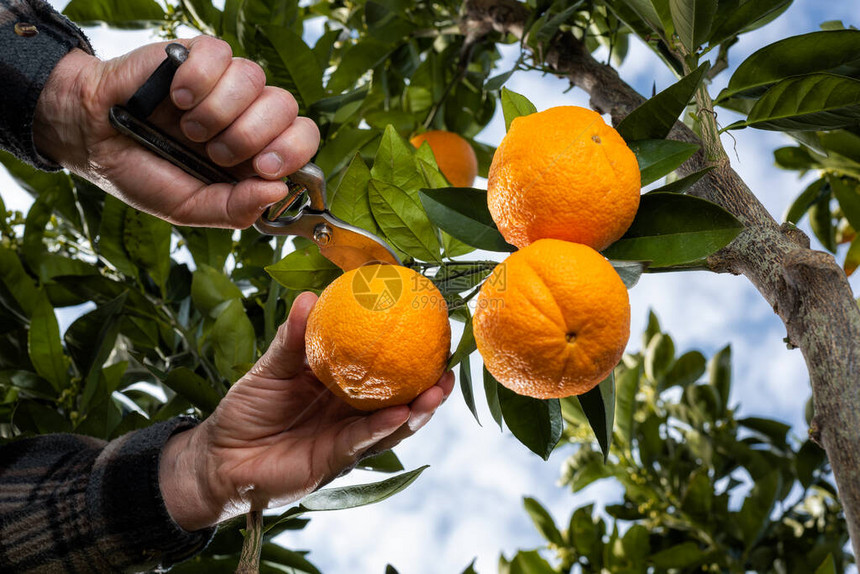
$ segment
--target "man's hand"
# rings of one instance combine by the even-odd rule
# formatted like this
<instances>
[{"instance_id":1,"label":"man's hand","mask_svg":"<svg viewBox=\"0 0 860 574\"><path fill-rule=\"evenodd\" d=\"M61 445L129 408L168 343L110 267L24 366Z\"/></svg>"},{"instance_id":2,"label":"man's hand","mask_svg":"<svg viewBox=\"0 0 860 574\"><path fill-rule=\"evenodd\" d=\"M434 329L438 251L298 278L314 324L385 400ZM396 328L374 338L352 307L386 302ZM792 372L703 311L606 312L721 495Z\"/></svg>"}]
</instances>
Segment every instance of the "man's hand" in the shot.
<instances>
[{"instance_id":1,"label":"man's hand","mask_svg":"<svg viewBox=\"0 0 860 574\"><path fill-rule=\"evenodd\" d=\"M155 113L154 121L186 143L195 145L217 165L234 169L242 179L237 185L221 184L207 186L114 130L109 124L108 113L113 105L125 103L165 58L164 43L149 45L106 63L75 49L56 66L40 97L34 122L34 140L41 154L93 182L133 206L176 224L240 228L250 226L268 205L282 198L287 192L280 179L306 164L317 150L320 132L311 120L297 116L298 104L287 91L265 85L265 74L258 65L248 60L233 57L228 43L202 35L190 40L178 40L191 50L187 61L178 69L169 93L173 106L163 106Z\"/></svg>"},{"instance_id":2,"label":"man's hand","mask_svg":"<svg viewBox=\"0 0 860 574\"><path fill-rule=\"evenodd\" d=\"M424 425L453 388L453 375L449 372L409 405L391 407L370 413L355 410L330 393L308 368L305 358L304 337L307 318L317 297L307 292L296 299L287 321L281 327L270 348L245 377L234 385L213 414L197 427L172 437L163 451L160 467L161 489L169 512L179 525L190 531L210 526L252 509L283 505L298 500L352 467L364 456L389 449Z\"/></svg>"}]
</instances>

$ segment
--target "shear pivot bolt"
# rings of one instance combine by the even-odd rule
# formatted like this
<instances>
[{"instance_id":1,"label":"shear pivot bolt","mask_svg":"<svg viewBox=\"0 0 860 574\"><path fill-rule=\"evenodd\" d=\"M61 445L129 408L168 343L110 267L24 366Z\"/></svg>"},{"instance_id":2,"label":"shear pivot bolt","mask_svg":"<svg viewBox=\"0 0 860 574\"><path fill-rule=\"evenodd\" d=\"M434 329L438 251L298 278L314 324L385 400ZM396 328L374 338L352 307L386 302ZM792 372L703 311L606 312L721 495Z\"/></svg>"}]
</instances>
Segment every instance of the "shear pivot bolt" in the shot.
<instances>
[{"instance_id":1,"label":"shear pivot bolt","mask_svg":"<svg viewBox=\"0 0 860 574\"><path fill-rule=\"evenodd\" d=\"M332 234L331 230L327 224L322 223L317 225L314 229L314 234L313 236L316 243L323 246L328 244L332 238Z\"/></svg>"}]
</instances>

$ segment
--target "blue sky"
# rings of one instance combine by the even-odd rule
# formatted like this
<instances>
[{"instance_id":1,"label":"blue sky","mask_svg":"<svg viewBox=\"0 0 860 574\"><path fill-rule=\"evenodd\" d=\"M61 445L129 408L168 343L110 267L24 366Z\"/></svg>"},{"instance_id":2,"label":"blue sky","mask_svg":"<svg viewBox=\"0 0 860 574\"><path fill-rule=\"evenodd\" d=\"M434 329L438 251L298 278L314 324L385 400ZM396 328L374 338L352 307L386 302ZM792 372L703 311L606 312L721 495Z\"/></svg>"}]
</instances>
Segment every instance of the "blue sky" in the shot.
<instances>
[{"instance_id":1,"label":"blue sky","mask_svg":"<svg viewBox=\"0 0 860 574\"><path fill-rule=\"evenodd\" d=\"M572 509L596 500L600 504L618 496L619 490L609 483L593 485L574 496L556 486L561 464L569 453L563 449L544 462L517 443L507 431L501 434L482 405L479 413L484 426L478 426L456 391L427 427L396 450L407 468L431 465L412 487L379 505L342 512L316 514L305 531L289 534L280 541L289 548L311 550L309 558L327 573L380 573L389 562L403 574L459 573L475 558L479 573L495 572L499 554L542 545L522 506L523 496L534 496L545 504L561 525L565 524ZM630 293L633 319L630 350L637 350L649 309L654 309L680 352L700 348L707 356L727 344L732 343L734 384L731 402L745 414L776 418L792 424L795 435L806 435L802 408L810 394L805 365L799 351L787 351L783 342L785 327L744 277L695 273L646 275ZM791 144L786 136L771 132L746 130L724 140L733 165L777 220L804 185L795 174L774 168L772 149ZM856 0L797 0L789 11L763 30L744 37L732 50L731 68L759 47L783 37L816 30L820 21L839 20L859 26L860 3ZM520 73L511 78L508 87L529 97L539 110L558 105L587 105L587 96L579 90L568 91L567 81L544 78L534 73ZM620 70L622 76L642 93L664 89L675 80L658 59L638 42L631 42L630 54ZM101 29L88 31L101 58L113 57L155 38L148 32L113 32ZM22 193L9 193L13 185L3 172L0 176L0 187L8 208L25 209L31 201ZM505 131L500 113L477 139L497 145ZM377 480L379 475L357 472L342 480L342 484ZM714 84L714 95L731 74L725 72ZM735 119L720 111L723 126ZM64 7L66 0L51 0L54 7ZM476 385L479 405L483 396ZM856 293L858 278L851 281Z\"/></svg>"}]
</instances>

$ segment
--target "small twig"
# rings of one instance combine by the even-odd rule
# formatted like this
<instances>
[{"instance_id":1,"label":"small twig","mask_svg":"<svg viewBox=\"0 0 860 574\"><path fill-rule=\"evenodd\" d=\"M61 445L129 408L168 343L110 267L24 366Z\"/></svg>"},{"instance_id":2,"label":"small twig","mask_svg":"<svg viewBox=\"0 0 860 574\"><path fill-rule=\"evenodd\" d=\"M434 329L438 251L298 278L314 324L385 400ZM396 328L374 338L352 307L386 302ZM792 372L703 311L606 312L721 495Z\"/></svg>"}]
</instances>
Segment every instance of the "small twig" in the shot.
<instances>
[{"instance_id":1,"label":"small twig","mask_svg":"<svg viewBox=\"0 0 860 574\"><path fill-rule=\"evenodd\" d=\"M263 535L263 514L261 510L252 510L247 513L247 525L242 550L236 572L236 574L259 574Z\"/></svg>"}]
</instances>

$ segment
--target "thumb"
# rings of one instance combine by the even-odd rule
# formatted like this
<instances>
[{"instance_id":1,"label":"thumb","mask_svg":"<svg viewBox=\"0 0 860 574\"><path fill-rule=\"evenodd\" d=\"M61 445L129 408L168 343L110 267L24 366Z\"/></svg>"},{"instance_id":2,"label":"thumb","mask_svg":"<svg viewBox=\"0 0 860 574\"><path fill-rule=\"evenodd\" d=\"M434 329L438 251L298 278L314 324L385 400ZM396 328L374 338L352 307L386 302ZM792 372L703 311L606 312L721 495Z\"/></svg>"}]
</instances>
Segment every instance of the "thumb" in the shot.
<instances>
[{"instance_id":1,"label":"thumb","mask_svg":"<svg viewBox=\"0 0 860 574\"><path fill-rule=\"evenodd\" d=\"M253 367L250 374L268 378L283 379L289 379L301 373L305 368L305 333L308 317L317 299L316 294L306 292L301 294L295 299L287 319L280 327L268 350Z\"/></svg>"}]
</instances>

